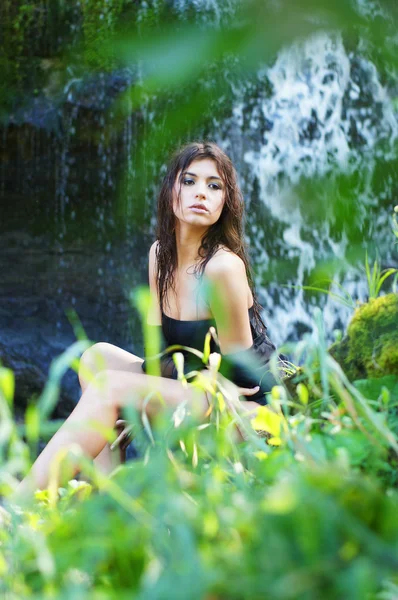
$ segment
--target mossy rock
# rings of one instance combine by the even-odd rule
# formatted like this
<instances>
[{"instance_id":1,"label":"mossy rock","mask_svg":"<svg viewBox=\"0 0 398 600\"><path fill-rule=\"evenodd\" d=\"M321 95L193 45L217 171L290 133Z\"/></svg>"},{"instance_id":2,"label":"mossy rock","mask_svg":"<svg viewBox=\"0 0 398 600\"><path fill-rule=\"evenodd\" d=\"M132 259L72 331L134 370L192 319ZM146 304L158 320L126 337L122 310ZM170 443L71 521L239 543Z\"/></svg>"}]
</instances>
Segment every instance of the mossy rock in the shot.
<instances>
[{"instance_id":1,"label":"mossy rock","mask_svg":"<svg viewBox=\"0 0 398 600\"><path fill-rule=\"evenodd\" d=\"M376 377L381 377L391 374L398 374L398 294L389 294L379 297L357 307L347 329L347 333L341 341L335 343L329 348L329 352L342 368L351 381Z\"/></svg>"}]
</instances>

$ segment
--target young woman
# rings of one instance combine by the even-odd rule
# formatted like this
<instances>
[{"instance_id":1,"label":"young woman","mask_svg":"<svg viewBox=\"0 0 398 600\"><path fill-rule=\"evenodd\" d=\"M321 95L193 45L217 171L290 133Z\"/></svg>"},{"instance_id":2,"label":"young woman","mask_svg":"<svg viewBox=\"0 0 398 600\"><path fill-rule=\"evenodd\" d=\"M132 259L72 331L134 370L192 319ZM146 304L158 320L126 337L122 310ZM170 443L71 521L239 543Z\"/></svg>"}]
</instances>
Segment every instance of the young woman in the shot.
<instances>
[{"instance_id":1,"label":"young woman","mask_svg":"<svg viewBox=\"0 0 398 600\"><path fill-rule=\"evenodd\" d=\"M165 345L181 344L203 350L204 336L212 324L217 329L218 344L212 340L211 351L217 350L222 356L220 373L229 377L235 396L251 396L251 400L242 400L246 409L252 410L265 403L264 393L276 383L269 375L260 382L261 377L245 367L245 358L254 349L263 359L269 357L275 348L265 334L266 328L261 319L243 236L243 222L244 202L238 185L236 172L229 158L215 143L190 143L177 151L172 158L158 197L158 214L157 239L149 250L149 281L152 301L146 322L154 328L161 328ZM114 426L120 411L127 404L141 410L144 397L152 390L160 391L167 408L175 409L182 400L187 400L196 416L203 417L208 409L207 395L189 383L187 390L177 378L177 372L170 354L161 359L161 377L146 374L148 362L126 351L107 343L96 343L81 356L79 378L83 393L76 407L36 460L29 474L17 490L46 487L48 480L50 465L55 453L75 442L105 470L109 465L109 446L101 432L85 427L85 423L95 421L108 428ZM196 367L206 374L210 372L191 354L185 353L185 373ZM155 397L147 406L147 415L151 418L165 408ZM214 293L206 294L208 284Z\"/></svg>"}]
</instances>

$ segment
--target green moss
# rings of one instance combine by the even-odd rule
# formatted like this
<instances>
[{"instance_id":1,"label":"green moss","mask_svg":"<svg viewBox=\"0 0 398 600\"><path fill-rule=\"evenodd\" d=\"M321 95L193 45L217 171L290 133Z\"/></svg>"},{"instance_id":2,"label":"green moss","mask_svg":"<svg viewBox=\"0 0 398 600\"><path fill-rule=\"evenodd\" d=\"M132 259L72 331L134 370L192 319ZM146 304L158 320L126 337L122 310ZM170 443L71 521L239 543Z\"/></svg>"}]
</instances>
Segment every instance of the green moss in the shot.
<instances>
[{"instance_id":1,"label":"green moss","mask_svg":"<svg viewBox=\"0 0 398 600\"><path fill-rule=\"evenodd\" d=\"M5 0L0 3L0 37L1 41L0 56L0 66L2 74L0 82L0 118L7 119L7 115L12 112L14 103L26 100L30 94L36 94L45 86L50 73L45 71L42 67L43 60L51 60L58 52L61 45L67 43L72 31L70 20L73 16L73 8L61 0L55 0L51 3L46 0L27 0L18 3L11 0Z\"/></svg>"},{"instance_id":2,"label":"green moss","mask_svg":"<svg viewBox=\"0 0 398 600\"><path fill-rule=\"evenodd\" d=\"M374 377L381 377L386 375L398 373L398 294L389 294L371 300L367 303L360 305L355 311L351 321L348 326L346 335L341 342L333 344L329 350L330 354L337 360L351 381Z\"/></svg>"},{"instance_id":3,"label":"green moss","mask_svg":"<svg viewBox=\"0 0 398 600\"><path fill-rule=\"evenodd\" d=\"M92 69L111 69L114 65L114 56L110 42L116 26L118 18L125 7L131 3L127 0L82 0L81 4L81 8L83 15L83 24L82 24L84 35L85 59L88 66Z\"/></svg>"},{"instance_id":4,"label":"green moss","mask_svg":"<svg viewBox=\"0 0 398 600\"><path fill-rule=\"evenodd\" d=\"M1 22L0 28L2 43L1 55L3 66L7 60L8 65L7 74L9 79L18 83L21 79L21 62L24 58L26 44L26 39L35 19L35 6L30 2L25 2L18 5L10 0L5 0L0 12Z\"/></svg>"},{"instance_id":5,"label":"green moss","mask_svg":"<svg viewBox=\"0 0 398 600\"><path fill-rule=\"evenodd\" d=\"M2 81L0 81L0 105L12 106L12 99L24 90L44 87L49 73L43 73L41 67L43 60L61 59L65 55L66 62L96 70L110 70L116 63L111 41L123 10L126 14L126 20L134 19L138 4L132 0L71 0L67 3L63 0L25 0L21 3L10 0L3 0L0 4L0 37L1 41L0 62L2 69Z\"/></svg>"}]
</instances>

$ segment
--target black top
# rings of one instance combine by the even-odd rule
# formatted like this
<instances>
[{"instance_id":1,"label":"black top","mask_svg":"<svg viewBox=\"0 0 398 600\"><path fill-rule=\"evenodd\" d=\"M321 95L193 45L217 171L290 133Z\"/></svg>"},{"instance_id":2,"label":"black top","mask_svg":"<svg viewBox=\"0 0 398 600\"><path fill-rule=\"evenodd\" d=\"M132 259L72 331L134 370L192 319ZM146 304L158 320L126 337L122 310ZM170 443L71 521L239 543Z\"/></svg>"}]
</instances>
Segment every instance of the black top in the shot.
<instances>
[{"instance_id":1,"label":"black top","mask_svg":"<svg viewBox=\"0 0 398 600\"><path fill-rule=\"evenodd\" d=\"M248 310L253 342L251 347L242 351L223 355L219 372L239 386L250 388L260 385L260 389L255 395L247 396L247 400L254 400L261 404L266 404L265 393L270 391L277 383L267 366L270 356L276 348L266 334L266 328L259 331L254 315L254 309L252 305ZM217 327L214 318L192 321L178 320L168 316L162 312L162 323L161 327L164 340L164 349L171 345L178 344L203 351L205 336L211 326ZM161 376L174 379L178 377L172 356L172 352L160 357ZM184 375L193 370L200 370L206 367L199 357L188 351L178 350L184 354ZM217 352L221 353L218 345L211 337L210 352ZM142 365L142 369L146 373L146 364L151 358L147 358Z\"/></svg>"}]
</instances>

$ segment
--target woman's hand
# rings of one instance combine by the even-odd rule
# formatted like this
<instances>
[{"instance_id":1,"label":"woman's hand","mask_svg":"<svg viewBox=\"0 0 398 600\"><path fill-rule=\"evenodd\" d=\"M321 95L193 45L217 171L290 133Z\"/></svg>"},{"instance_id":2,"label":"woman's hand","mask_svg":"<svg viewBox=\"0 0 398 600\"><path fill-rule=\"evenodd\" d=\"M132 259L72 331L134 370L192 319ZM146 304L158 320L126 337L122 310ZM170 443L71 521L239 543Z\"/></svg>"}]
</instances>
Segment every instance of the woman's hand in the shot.
<instances>
[{"instance_id":1,"label":"woman's hand","mask_svg":"<svg viewBox=\"0 0 398 600\"><path fill-rule=\"evenodd\" d=\"M218 380L222 383L223 387L231 393L233 397L240 396L251 396L257 393L261 386L256 386L253 388L247 388L236 386L236 384L229 380L219 373L217 373ZM209 369L204 369L200 371L202 376L210 382L214 380L214 376Z\"/></svg>"},{"instance_id":2,"label":"woman's hand","mask_svg":"<svg viewBox=\"0 0 398 600\"><path fill-rule=\"evenodd\" d=\"M116 432L117 430L118 435L117 439L110 445L110 450L114 450L118 445L121 452L125 451L127 447L131 442L133 438L132 425L127 421L123 419L118 419L115 424ZM123 459L122 462L126 462Z\"/></svg>"},{"instance_id":3,"label":"woman's hand","mask_svg":"<svg viewBox=\"0 0 398 600\"><path fill-rule=\"evenodd\" d=\"M255 394L260 388L260 386L257 386L253 388L247 388L239 387L237 386L239 396L251 396Z\"/></svg>"},{"instance_id":4,"label":"woman's hand","mask_svg":"<svg viewBox=\"0 0 398 600\"><path fill-rule=\"evenodd\" d=\"M260 389L260 385L253 388L246 388L240 387L220 374L218 372L218 378L228 396L233 401L238 401L241 410L238 411L241 418L251 419L255 417L260 406L257 402L249 400L242 400L240 396L252 396ZM236 441L240 442L247 440L247 435L245 434L244 427L242 429L236 422L235 427L235 431ZM231 407L228 398L224 395L225 401L230 410L235 411ZM250 427L250 422L247 422L247 427Z\"/></svg>"}]
</instances>

